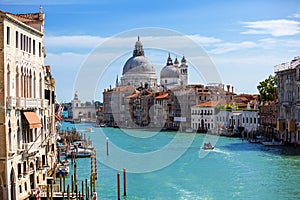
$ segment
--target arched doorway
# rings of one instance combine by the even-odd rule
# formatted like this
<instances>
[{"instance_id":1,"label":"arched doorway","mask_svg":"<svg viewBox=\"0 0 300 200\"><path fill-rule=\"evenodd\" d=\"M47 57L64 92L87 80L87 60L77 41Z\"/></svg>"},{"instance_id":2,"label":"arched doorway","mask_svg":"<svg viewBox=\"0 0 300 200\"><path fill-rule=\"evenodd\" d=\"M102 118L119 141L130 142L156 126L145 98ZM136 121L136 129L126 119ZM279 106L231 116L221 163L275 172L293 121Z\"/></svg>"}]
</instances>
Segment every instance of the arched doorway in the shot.
<instances>
[{"instance_id":1,"label":"arched doorway","mask_svg":"<svg viewBox=\"0 0 300 200\"><path fill-rule=\"evenodd\" d=\"M17 199L16 196L16 181L14 169L12 168L10 176L10 198L11 200L15 200Z\"/></svg>"}]
</instances>

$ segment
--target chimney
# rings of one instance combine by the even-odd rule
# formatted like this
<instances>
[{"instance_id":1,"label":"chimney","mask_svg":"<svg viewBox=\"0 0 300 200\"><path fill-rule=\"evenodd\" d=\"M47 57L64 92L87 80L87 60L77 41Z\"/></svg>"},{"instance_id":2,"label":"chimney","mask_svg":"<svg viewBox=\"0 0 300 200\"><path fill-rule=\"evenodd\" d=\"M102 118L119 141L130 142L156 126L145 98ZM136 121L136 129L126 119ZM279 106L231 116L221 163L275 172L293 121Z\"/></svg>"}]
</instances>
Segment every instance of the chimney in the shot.
<instances>
[{"instance_id":1,"label":"chimney","mask_svg":"<svg viewBox=\"0 0 300 200\"><path fill-rule=\"evenodd\" d=\"M230 92L230 85L226 85L227 87L227 92Z\"/></svg>"},{"instance_id":2,"label":"chimney","mask_svg":"<svg viewBox=\"0 0 300 200\"><path fill-rule=\"evenodd\" d=\"M232 86L232 93L234 93L234 86Z\"/></svg>"}]
</instances>

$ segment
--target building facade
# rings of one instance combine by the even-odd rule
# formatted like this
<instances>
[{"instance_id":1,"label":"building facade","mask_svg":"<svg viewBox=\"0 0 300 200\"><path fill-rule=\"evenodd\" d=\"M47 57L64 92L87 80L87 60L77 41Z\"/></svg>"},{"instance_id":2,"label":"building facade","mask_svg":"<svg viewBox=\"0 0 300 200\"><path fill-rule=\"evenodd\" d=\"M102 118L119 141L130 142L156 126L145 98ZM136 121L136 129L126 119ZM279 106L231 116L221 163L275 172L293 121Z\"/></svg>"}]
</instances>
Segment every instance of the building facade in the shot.
<instances>
[{"instance_id":1,"label":"building facade","mask_svg":"<svg viewBox=\"0 0 300 200\"><path fill-rule=\"evenodd\" d=\"M80 100L77 92L75 92L73 100L71 102L71 109L69 115L73 120L74 123L78 122L96 122L97 120L96 111L96 107L94 101L90 102L83 102Z\"/></svg>"},{"instance_id":2,"label":"building facade","mask_svg":"<svg viewBox=\"0 0 300 200\"><path fill-rule=\"evenodd\" d=\"M235 102L227 102L223 100L214 100L212 101L207 101L191 107L191 128L198 131L203 133L208 131L215 134L219 134L226 133L231 135L233 134L237 134L239 135L245 133L256 132L259 126L258 115L258 109L257 104L252 105L248 102L246 107L238 107Z\"/></svg>"},{"instance_id":3,"label":"building facade","mask_svg":"<svg viewBox=\"0 0 300 200\"><path fill-rule=\"evenodd\" d=\"M274 69L276 75L278 79L278 100L277 107L278 113L277 130L279 135L279 139L281 139L285 142L292 143L300 143L300 125L299 127L300 120L300 57L296 57L290 62L285 63L275 66Z\"/></svg>"},{"instance_id":4,"label":"building facade","mask_svg":"<svg viewBox=\"0 0 300 200\"><path fill-rule=\"evenodd\" d=\"M277 103L276 105L277 99L276 101L264 102L262 102L259 106L259 129L260 133L263 133L265 137L271 139L275 138L279 139L279 135L277 133L277 120L278 116L277 109Z\"/></svg>"},{"instance_id":5,"label":"building facade","mask_svg":"<svg viewBox=\"0 0 300 200\"><path fill-rule=\"evenodd\" d=\"M0 113L0 161L0 199L6 200L27 199L30 193L41 185L46 184L48 171L53 167L56 157L56 135L54 111L55 107L55 81L50 72L50 66L44 66L44 59L45 55L44 46L44 13L40 7L40 12L27 14L12 14L0 11L0 87L0 102L1 106Z\"/></svg>"}]
</instances>

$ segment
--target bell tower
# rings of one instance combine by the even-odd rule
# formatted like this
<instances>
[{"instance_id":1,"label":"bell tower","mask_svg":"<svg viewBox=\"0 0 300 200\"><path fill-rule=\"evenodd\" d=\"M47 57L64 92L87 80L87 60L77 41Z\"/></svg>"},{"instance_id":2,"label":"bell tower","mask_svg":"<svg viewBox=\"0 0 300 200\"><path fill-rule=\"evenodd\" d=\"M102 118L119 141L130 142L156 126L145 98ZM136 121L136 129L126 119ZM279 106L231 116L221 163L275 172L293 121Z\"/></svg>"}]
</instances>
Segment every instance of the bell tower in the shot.
<instances>
[{"instance_id":1,"label":"bell tower","mask_svg":"<svg viewBox=\"0 0 300 200\"><path fill-rule=\"evenodd\" d=\"M182 85L187 85L188 83L188 67L187 62L184 56L183 56L181 60L180 71L180 73Z\"/></svg>"}]
</instances>

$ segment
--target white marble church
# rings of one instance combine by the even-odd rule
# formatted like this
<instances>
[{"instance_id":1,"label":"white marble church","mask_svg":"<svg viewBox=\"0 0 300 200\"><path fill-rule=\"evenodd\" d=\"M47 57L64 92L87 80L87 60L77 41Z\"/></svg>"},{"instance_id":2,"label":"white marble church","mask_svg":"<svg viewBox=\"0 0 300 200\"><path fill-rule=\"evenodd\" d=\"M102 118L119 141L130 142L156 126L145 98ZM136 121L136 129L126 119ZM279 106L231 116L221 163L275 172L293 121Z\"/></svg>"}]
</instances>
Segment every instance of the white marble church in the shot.
<instances>
[{"instance_id":1,"label":"white marble church","mask_svg":"<svg viewBox=\"0 0 300 200\"><path fill-rule=\"evenodd\" d=\"M147 88L153 91L156 91L158 87L157 78L154 66L151 62L145 55L142 43L139 37L135 44L135 47L133 51L133 56L131 57L125 62L121 79L121 81L118 86L132 86L135 88L142 86L143 87L147 86ZM172 89L173 87L180 86L188 84L188 67L187 62L184 56L182 57L180 65L176 57L173 64L173 62L171 57L169 53L166 65L162 69L160 73L160 86L161 86L167 89Z\"/></svg>"}]
</instances>

